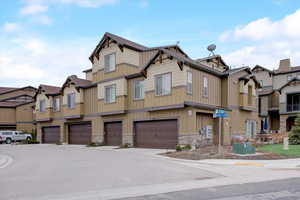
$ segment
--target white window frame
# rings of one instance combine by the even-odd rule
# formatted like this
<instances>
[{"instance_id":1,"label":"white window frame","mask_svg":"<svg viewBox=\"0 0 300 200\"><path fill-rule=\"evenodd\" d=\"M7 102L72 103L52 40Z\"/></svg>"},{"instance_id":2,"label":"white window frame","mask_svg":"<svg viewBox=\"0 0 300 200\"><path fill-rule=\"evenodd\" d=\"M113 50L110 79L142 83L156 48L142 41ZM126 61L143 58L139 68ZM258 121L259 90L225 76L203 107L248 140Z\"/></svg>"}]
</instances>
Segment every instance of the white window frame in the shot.
<instances>
[{"instance_id":1,"label":"white window frame","mask_svg":"<svg viewBox=\"0 0 300 200\"><path fill-rule=\"evenodd\" d=\"M115 103L116 101L116 84L112 84L114 85L109 85L104 87L105 97L105 103ZM107 90L112 90L108 92Z\"/></svg>"},{"instance_id":2,"label":"white window frame","mask_svg":"<svg viewBox=\"0 0 300 200\"><path fill-rule=\"evenodd\" d=\"M60 111L60 98L59 97L55 97L54 99L53 97L53 111L57 112Z\"/></svg>"},{"instance_id":3,"label":"white window frame","mask_svg":"<svg viewBox=\"0 0 300 200\"><path fill-rule=\"evenodd\" d=\"M74 93L70 93L68 94L67 95L67 107L70 109L74 109L75 107L75 102L76 96L75 98L76 94Z\"/></svg>"},{"instance_id":4,"label":"white window frame","mask_svg":"<svg viewBox=\"0 0 300 200\"><path fill-rule=\"evenodd\" d=\"M144 80L135 80L134 83L134 100L139 100L144 99L144 93L145 95L144 86ZM141 96L138 97L137 94L138 96L137 90L140 90L139 93ZM138 86L139 84L139 88L137 88Z\"/></svg>"},{"instance_id":5,"label":"white window frame","mask_svg":"<svg viewBox=\"0 0 300 200\"><path fill-rule=\"evenodd\" d=\"M287 81L288 81L292 80L293 76L290 74L291 75L287 75Z\"/></svg>"},{"instance_id":6,"label":"white window frame","mask_svg":"<svg viewBox=\"0 0 300 200\"><path fill-rule=\"evenodd\" d=\"M162 96L169 95L171 94L172 86L172 76L171 72L169 72L167 73L155 75L155 95L158 96ZM158 81L161 77L161 88L158 87L160 87L158 83ZM168 77L170 78L167 78ZM170 80L167 80L168 79Z\"/></svg>"},{"instance_id":7,"label":"white window frame","mask_svg":"<svg viewBox=\"0 0 300 200\"><path fill-rule=\"evenodd\" d=\"M191 71L187 71L187 94L192 95L193 91L193 73Z\"/></svg>"},{"instance_id":8,"label":"white window frame","mask_svg":"<svg viewBox=\"0 0 300 200\"><path fill-rule=\"evenodd\" d=\"M104 72L112 72L116 70L116 53L110 53L112 54L108 54L104 56Z\"/></svg>"},{"instance_id":9,"label":"white window frame","mask_svg":"<svg viewBox=\"0 0 300 200\"><path fill-rule=\"evenodd\" d=\"M203 78L203 97L208 97L209 95L209 81L207 77L205 75Z\"/></svg>"},{"instance_id":10,"label":"white window frame","mask_svg":"<svg viewBox=\"0 0 300 200\"><path fill-rule=\"evenodd\" d=\"M40 100L39 103L39 111L41 112L45 112L46 110L46 100L44 99L42 100Z\"/></svg>"},{"instance_id":11,"label":"white window frame","mask_svg":"<svg viewBox=\"0 0 300 200\"><path fill-rule=\"evenodd\" d=\"M246 132L246 136L249 138L255 138L257 133L256 132L256 121L254 120L246 120L246 124L245 126Z\"/></svg>"}]
</instances>

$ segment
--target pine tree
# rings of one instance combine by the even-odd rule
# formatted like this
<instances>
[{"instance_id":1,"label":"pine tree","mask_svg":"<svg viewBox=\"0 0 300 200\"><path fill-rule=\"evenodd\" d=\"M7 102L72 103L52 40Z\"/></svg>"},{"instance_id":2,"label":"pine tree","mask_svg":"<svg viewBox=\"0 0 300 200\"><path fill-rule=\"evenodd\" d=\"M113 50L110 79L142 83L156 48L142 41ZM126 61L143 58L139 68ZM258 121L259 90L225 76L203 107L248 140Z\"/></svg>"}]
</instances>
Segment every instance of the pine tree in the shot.
<instances>
[{"instance_id":1,"label":"pine tree","mask_svg":"<svg viewBox=\"0 0 300 200\"><path fill-rule=\"evenodd\" d=\"M298 114L295 120L295 125L292 127L292 131L289 137L289 143L292 144L297 145L295 144L300 144L300 114Z\"/></svg>"}]
</instances>

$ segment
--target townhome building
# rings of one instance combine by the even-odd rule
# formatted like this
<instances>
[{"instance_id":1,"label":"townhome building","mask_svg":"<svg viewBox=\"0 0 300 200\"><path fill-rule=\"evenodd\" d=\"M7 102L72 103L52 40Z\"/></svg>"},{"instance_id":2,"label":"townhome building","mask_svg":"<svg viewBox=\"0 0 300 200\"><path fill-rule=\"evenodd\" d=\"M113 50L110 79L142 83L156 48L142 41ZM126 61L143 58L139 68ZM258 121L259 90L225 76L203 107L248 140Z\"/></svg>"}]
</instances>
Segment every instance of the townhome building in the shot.
<instances>
[{"instance_id":1,"label":"townhome building","mask_svg":"<svg viewBox=\"0 0 300 200\"><path fill-rule=\"evenodd\" d=\"M258 93L259 95L259 114L261 118L261 132L270 133L284 133L289 132L294 124L295 117L300 111L300 66L292 67L289 59L280 60L278 69L274 70L270 70L258 65L253 68L252 71L258 81L261 83L262 87Z\"/></svg>"},{"instance_id":2,"label":"townhome building","mask_svg":"<svg viewBox=\"0 0 300 200\"><path fill-rule=\"evenodd\" d=\"M35 104L33 96L35 96L36 88L29 86L25 87L19 88L4 87L0 87L0 130L17 130L22 131L31 132L35 131L35 122L34 108Z\"/></svg>"},{"instance_id":3,"label":"townhome building","mask_svg":"<svg viewBox=\"0 0 300 200\"><path fill-rule=\"evenodd\" d=\"M128 144L136 147L153 148L174 148L178 144L196 144L202 146L219 143L218 138L221 129L221 142L225 145L229 145L233 136L238 135L249 137L254 137L260 126L257 107L258 100L256 90L260 85L248 67L230 69L219 55L215 55L199 59L192 59L177 45L154 47L147 47L106 32L89 58L92 64L92 68L85 70L86 78L82 79L74 75L68 77L62 87L40 85L36 94L36 115L38 138L44 143L51 143L62 142L70 144L88 144L92 142L108 145L117 145ZM216 109L223 109L228 113L228 117L221 120L212 116Z\"/></svg>"}]
</instances>

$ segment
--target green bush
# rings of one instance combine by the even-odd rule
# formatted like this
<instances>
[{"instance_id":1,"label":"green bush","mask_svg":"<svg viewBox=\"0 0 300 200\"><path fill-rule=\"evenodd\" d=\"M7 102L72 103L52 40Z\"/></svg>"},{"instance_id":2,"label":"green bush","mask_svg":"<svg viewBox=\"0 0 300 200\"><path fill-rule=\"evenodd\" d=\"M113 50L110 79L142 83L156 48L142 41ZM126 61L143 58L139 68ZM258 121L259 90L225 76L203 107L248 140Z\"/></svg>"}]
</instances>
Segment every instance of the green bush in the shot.
<instances>
[{"instance_id":1,"label":"green bush","mask_svg":"<svg viewBox=\"0 0 300 200\"><path fill-rule=\"evenodd\" d=\"M300 114L298 114L296 119L295 120L295 124L292 128L292 130L289 136L289 144L295 145L299 145L300 143Z\"/></svg>"},{"instance_id":2,"label":"green bush","mask_svg":"<svg viewBox=\"0 0 300 200\"><path fill-rule=\"evenodd\" d=\"M119 147L122 148L131 148L133 146L131 144L127 143L123 144Z\"/></svg>"},{"instance_id":3,"label":"green bush","mask_svg":"<svg viewBox=\"0 0 300 200\"><path fill-rule=\"evenodd\" d=\"M85 146L90 147L95 147L104 146L104 144L102 143L97 143L93 142Z\"/></svg>"},{"instance_id":4,"label":"green bush","mask_svg":"<svg viewBox=\"0 0 300 200\"><path fill-rule=\"evenodd\" d=\"M191 150L192 148L193 147L189 144L187 144L182 148L185 150Z\"/></svg>"},{"instance_id":5,"label":"green bush","mask_svg":"<svg viewBox=\"0 0 300 200\"><path fill-rule=\"evenodd\" d=\"M182 145L176 145L176 151L179 152L183 150L184 149L180 146Z\"/></svg>"}]
</instances>

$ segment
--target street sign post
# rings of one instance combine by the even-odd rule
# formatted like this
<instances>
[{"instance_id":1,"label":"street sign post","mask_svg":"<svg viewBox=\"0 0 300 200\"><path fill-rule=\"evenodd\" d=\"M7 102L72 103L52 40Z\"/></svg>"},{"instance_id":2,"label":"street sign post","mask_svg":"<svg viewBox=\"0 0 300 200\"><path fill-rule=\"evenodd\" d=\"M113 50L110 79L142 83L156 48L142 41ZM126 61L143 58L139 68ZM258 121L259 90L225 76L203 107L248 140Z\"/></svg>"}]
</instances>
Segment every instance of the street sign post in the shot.
<instances>
[{"instance_id":1,"label":"street sign post","mask_svg":"<svg viewBox=\"0 0 300 200\"><path fill-rule=\"evenodd\" d=\"M226 112L224 111L226 110L220 109L216 109L214 114L213 117L215 118L219 118L219 136L218 149L218 153L221 154L222 152L221 147L222 149L221 145L221 141L222 137L221 138L222 132L221 134L222 130L222 126L221 128L223 119L224 118L228 117L228 113Z\"/></svg>"}]
</instances>

